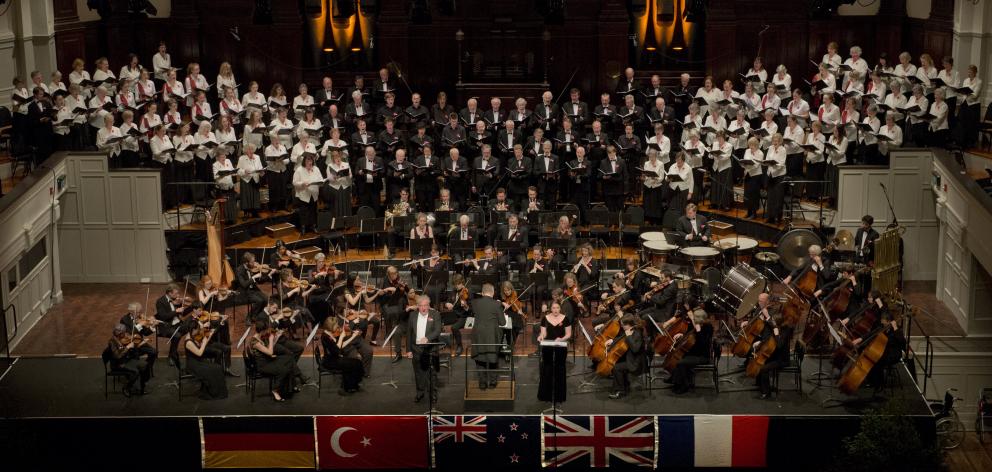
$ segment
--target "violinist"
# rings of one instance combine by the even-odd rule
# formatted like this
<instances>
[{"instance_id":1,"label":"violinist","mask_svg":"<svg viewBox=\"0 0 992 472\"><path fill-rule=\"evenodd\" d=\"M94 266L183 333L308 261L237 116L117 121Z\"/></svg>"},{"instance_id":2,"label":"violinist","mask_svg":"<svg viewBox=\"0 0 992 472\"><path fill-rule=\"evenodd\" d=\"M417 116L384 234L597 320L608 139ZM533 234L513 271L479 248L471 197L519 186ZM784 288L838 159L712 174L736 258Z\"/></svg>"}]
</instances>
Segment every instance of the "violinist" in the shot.
<instances>
[{"instance_id":1,"label":"violinist","mask_svg":"<svg viewBox=\"0 0 992 472\"><path fill-rule=\"evenodd\" d=\"M359 391L363 374L368 378L368 374L363 371L362 361L345 355L346 348L361 339L361 334L347 328L340 318L330 316L325 319L322 325L321 340L322 353L321 360L321 366L325 369L342 372L342 378L341 387L338 392L343 397Z\"/></svg>"},{"instance_id":2,"label":"violinist","mask_svg":"<svg viewBox=\"0 0 992 472\"><path fill-rule=\"evenodd\" d=\"M471 307L469 301L470 295L468 289L465 284L465 278L460 274L452 274L451 281L453 289L450 293L449 298L443 305L444 310L453 312L457 319L455 323L450 326L450 331L456 347L455 352L456 357L460 356L463 351L463 341L461 331L465 326L467 318L472 316Z\"/></svg>"},{"instance_id":3,"label":"violinist","mask_svg":"<svg viewBox=\"0 0 992 472\"><path fill-rule=\"evenodd\" d=\"M288 268L280 269L280 274L278 286L278 292L281 302L281 306L291 308L300 315L294 321L295 326L313 325L314 319L311 313L307 307L306 299L317 287L309 283L308 281L295 278L292 271Z\"/></svg>"},{"instance_id":4,"label":"violinist","mask_svg":"<svg viewBox=\"0 0 992 472\"><path fill-rule=\"evenodd\" d=\"M310 295L311 299L317 299L326 300L328 295L332 290L332 283L336 278L337 270L332 263L327 262L326 257L323 253L318 253L314 255L314 266L310 271L307 279L312 287L316 287Z\"/></svg>"},{"instance_id":5,"label":"violinist","mask_svg":"<svg viewBox=\"0 0 992 472\"><path fill-rule=\"evenodd\" d=\"M284 334L291 332L294 326L298 326L300 314L297 310L284 306L280 308L278 296L272 296L261 314L256 319L264 319L271 328L282 333L274 347L276 354L290 356L294 360L293 369L293 376L299 380L301 384L305 384L307 380L295 362L299 360L304 351L303 343L290 339L290 335Z\"/></svg>"},{"instance_id":6,"label":"violinist","mask_svg":"<svg viewBox=\"0 0 992 472\"><path fill-rule=\"evenodd\" d=\"M301 390L298 386L294 386L293 379L295 358L291 355L277 353L277 344L283 335L283 331L275 329L266 318L257 318L254 323L254 333L250 340L250 352L257 364L258 372L273 379L271 394L275 402L284 402L287 397Z\"/></svg>"},{"instance_id":7,"label":"violinist","mask_svg":"<svg viewBox=\"0 0 992 472\"><path fill-rule=\"evenodd\" d=\"M178 347L181 337L189 330L184 321L188 319L187 314L190 309L191 298L187 297L181 299L178 287L174 284L169 284L166 289L165 295L155 300L156 311L155 318L160 321L157 328L157 336L170 339L168 360L170 367L178 363Z\"/></svg>"},{"instance_id":8,"label":"violinist","mask_svg":"<svg viewBox=\"0 0 992 472\"><path fill-rule=\"evenodd\" d=\"M295 252L289 249L282 240L276 240L276 250L270 257L270 266L274 269L280 269L287 268L298 269L299 265L302 262L300 256Z\"/></svg>"},{"instance_id":9,"label":"violinist","mask_svg":"<svg viewBox=\"0 0 992 472\"><path fill-rule=\"evenodd\" d=\"M636 257L628 257L625 262L624 272L619 275L623 276L625 288L631 292L632 299L639 300L641 297L650 286L650 275L644 272L639 270L639 259Z\"/></svg>"},{"instance_id":10,"label":"violinist","mask_svg":"<svg viewBox=\"0 0 992 472\"><path fill-rule=\"evenodd\" d=\"M185 343L186 367L202 385L199 392L199 398L203 400L213 400L227 398L228 394L223 367L219 364L206 359L211 356L207 353L208 344L215 335L216 331L197 323L193 328Z\"/></svg>"},{"instance_id":11,"label":"violinist","mask_svg":"<svg viewBox=\"0 0 992 472\"><path fill-rule=\"evenodd\" d=\"M624 311L634 303L630 292L626 290L625 284L622 279L615 278L610 285L610 293L602 293L602 299L597 308L599 314L595 317L591 321L596 331L598 331L614 316L614 312L618 315L622 315Z\"/></svg>"},{"instance_id":12,"label":"violinist","mask_svg":"<svg viewBox=\"0 0 992 472\"><path fill-rule=\"evenodd\" d=\"M538 397L540 401L559 403L564 402L566 398L566 373L567 347L548 346L540 349L541 355ZM571 325L562 310L562 305L558 302L551 302L550 311L542 317L537 341L559 341L566 342L570 341L572 336Z\"/></svg>"},{"instance_id":13,"label":"violinist","mask_svg":"<svg viewBox=\"0 0 992 472\"><path fill-rule=\"evenodd\" d=\"M621 399L630 394L630 374L638 375L643 370L646 364L646 358L644 354L644 342L639 327L639 321L635 315L626 315L620 321L623 332L622 339L627 343L627 349L622 359L615 364L613 370L613 392L608 396L612 399ZM618 340L614 339L608 339L605 346L609 348Z\"/></svg>"},{"instance_id":14,"label":"violinist","mask_svg":"<svg viewBox=\"0 0 992 472\"><path fill-rule=\"evenodd\" d=\"M661 277L659 281L651 284L650 288L641 295L640 302L648 304L648 308L641 312L641 316L644 321L648 321L646 317L650 317L656 322L666 323L676 311L676 306L678 302L678 290L677 286L674 282L674 275L671 271L666 269L661 272ZM650 326L648 330L652 335L654 332L653 323L649 322Z\"/></svg>"},{"instance_id":15,"label":"violinist","mask_svg":"<svg viewBox=\"0 0 992 472\"><path fill-rule=\"evenodd\" d=\"M512 353L516 340L523 331L525 315L523 307L523 303L519 299L517 291L513 287L512 282L508 281L504 281L501 285L500 300L503 306L506 324L503 327L504 337L503 342L509 346Z\"/></svg>"},{"instance_id":16,"label":"violinist","mask_svg":"<svg viewBox=\"0 0 992 472\"><path fill-rule=\"evenodd\" d=\"M813 292L822 289L822 287L832 280L832 272L829 259L824 256L821 246L815 244L808 247L808 257L806 262L800 267L795 270L783 280L784 285L788 285L794 281L798 282L804 276L810 271L816 272L815 286Z\"/></svg>"},{"instance_id":17,"label":"violinist","mask_svg":"<svg viewBox=\"0 0 992 472\"><path fill-rule=\"evenodd\" d=\"M665 382L673 385L672 392L677 395L685 394L688 390L694 368L698 365L709 363L712 347L713 329L712 324L708 322L708 315L700 306L691 312L692 330L684 335L680 333L674 336L675 343L673 349L679 349L680 341L684 336L694 336L695 340L691 347L684 354L682 358L677 364L671 376Z\"/></svg>"},{"instance_id":18,"label":"violinist","mask_svg":"<svg viewBox=\"0 0 992 472\"><path fill-rule=\"evenodd\" d=\"M122 391L126 398L134 394L144 394L146 383L150 377L151 366L147 361L141 359L138 348L147 341L143 339L137 341L130 331L122 324L117 324L114 329L104 355L109 355L111 367L115 370L127 372L127 378ZM140 389L134 389L134 384L140 380Z\"/></svg>"},{"instance_id":19,"label":"violinist","mask_svg":"<svg viewBox=\"0 0 992 472\"><path fill-rule=\"evenodd\" d=\"M260 288L258 284L272 279L270 278L277 270L267 266L263 266L257 263L255 255L250 252L245 252L242 258L243 262L235 271L237 287L242 295L244 301L251 306L250 311L253 311L254 307L264 304L267 298Z\"/></svg>"},{"instance_id":20,"label":"violinist","mask_svg":"<svg viewBox=\"0 0 992 472\"><path fill-rule=\"evenodd\" d=\"M157 349L149 343L152 338L155 334L156 328L160 322L154 318L146 317L142 310L142 305L137 302L131 302L128 306L128 312L120 319L120 323L126 327L130 335L137 335L145 339L142 342L136 345L134 349L138 356L143 356L148 364L149 368L153 366L157 357Z\"/></svg>"},{"instance_id":21,"label":"violinist","mask_svg":"<svg viewBox=\"0 0 992 472\"><path fill-rule=\"evenodd\" d=\"M760 399L769 399L771 391L771 379L774 373L790 364L790 359L793 331L793 327L789 326L782 326L781 328L777 327L772 328L770 332L760 340L755 342L752 349L757 350L761 343L766 342L770 336L775 336L775 349L761 367L756 379L759 387L760 395Z\"/></svg>"},{"instance_id":22,"label":"violinist","mask_svg":"<svg viewBox=\"0 0 992 472\"><path fill-rule=\"evenodd\" d=\"M379 291L368 290L356 274L348 276L346 290L343 295L347 306L343 312L345 321L352 332L357 333L358 337L350 343L348 351L354 351L362 361L364 376L369 377L371 373L373 350L373 344L369 343L365 336L369 331L369 326L372 325L372 339L374 344L381 325L381 317L376 313L370 313L363 308L368 304L373 303Z\"/></svg>"},{"instance_id":23,"label":"violinist","mask_svg":"<svg viewBox=\"0 0 992 472\"><path fill-rule=\"evenodd\" d=\"M590 306L578 283L577 278L574 273L568 272L563 275L562 289L567 302L571 307L569 311L583 317L589 316L590 312Z\"/></svg>"},{"instance_id":24,"label":"violinist","mask_svg":"<svg viewBox=\"0 0 992 472\"><path fill-rule=\"evenodd\" d=\"M204 275L200 280L200 287L197 291L197 298L201 305L209 311L222 311L232 303L234 298L231 298L232 292L221 287L217 287L212 279L209 275Z\"/></svg>"},{"instance_id":25,"label":"violinist","mask_svg":"<svg viewBox=\"0 0 992 472\"><path fill-rule=\"evenodd\" d=\"M231 338L227 316L216 312L207 312L202 310L202 306L198 305L194 302L192 314L191 331L198 326L216 333L209 340L204 346L206 354L201 354L215 359L223 368L225 375L232 377L237 377L238 373L232 370L231 349Z\"/></svg>"},{"instance_id":26,"label":"violinist","mask_svg":"<svg viewBox=\"0 0 992 472\"><path fill-rule=\"evenodd\" d=\"M394 355L391 362L396 363L402 359L402 343L406 333L405 327L408 316L406 309L407 297L410 287L400 279L398 269L394 266L388 266L386 270L386 276L378 298L380 306L380 311L386 323L387 333L397 326L401 328L392 336Z\"/></svg>"}]
</instances>

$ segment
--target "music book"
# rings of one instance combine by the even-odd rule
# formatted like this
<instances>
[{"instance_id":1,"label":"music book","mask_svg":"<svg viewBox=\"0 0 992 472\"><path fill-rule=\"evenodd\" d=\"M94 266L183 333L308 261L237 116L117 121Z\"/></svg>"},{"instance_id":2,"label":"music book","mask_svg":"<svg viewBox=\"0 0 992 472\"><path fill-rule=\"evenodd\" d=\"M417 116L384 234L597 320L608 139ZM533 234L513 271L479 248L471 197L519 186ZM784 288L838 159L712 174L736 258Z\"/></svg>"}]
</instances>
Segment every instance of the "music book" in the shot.
<instances>
[{"instance_id":1,"label":"music book","mask_svg":"<svg viewBox=\"0 0 992 472\"><path fill-rule=\"evenodd\" d=\"M974 90L970 87L964 86L957 88L951 87L954 91L960 94L966 95L970 95L974 93Z\"/></svg>"},{"instance_id":2,"label":"music book","mask_svg":"<svg viewBox=\"0 0 992 472\"><path fill-rule=\"evenodd\" d=\"M659 178L660 176L657 172L649 170L645 170L645 169L639 167L635 167L635 170L637 170L641 172L645 177L650 178Z\"/></svg>"},{"instance_id":3,"label":"music book","mask_svg":"<svg viewBox=\"0 0 992 472\"><path fill-rule=\"evenodd\" d=\"M764 128L759 128L752 130L752 134L757 137L762 138L769 136L769 132Z\"/></svg>"},{"instance_id":4,"label":"music book","mask_svg":"<svg viewBox=\"0 0 992 472\"><path fill-rule=\"evenodd\" d=\"M883 142L893 142L894 140L888 136L883 134L876 134L875 136L878 141Z\"/></svg>"},{"instance_id":5,"label":"music book","mask_svg":"<svg viewBox=\"0 0 992 472\"><path fill-rule=\"evenodd\" d=\"M921 111L920 107L917 105L913 105L912 107L904 108L897 108L899 112L903 113L904 114L910 114L915 113Z\"/></svg>"},{"instance_id":6,"label":"music book","mask_svg":"<svg viewBox=\"0 0 992 472\"><path fill-rule=\"evenodd\" d=\"M669 173L665 175L669 181L672 182L678 183L679 182L683 182L684 180L679 174L675 173Z\"/></svg>"}]
</instances>

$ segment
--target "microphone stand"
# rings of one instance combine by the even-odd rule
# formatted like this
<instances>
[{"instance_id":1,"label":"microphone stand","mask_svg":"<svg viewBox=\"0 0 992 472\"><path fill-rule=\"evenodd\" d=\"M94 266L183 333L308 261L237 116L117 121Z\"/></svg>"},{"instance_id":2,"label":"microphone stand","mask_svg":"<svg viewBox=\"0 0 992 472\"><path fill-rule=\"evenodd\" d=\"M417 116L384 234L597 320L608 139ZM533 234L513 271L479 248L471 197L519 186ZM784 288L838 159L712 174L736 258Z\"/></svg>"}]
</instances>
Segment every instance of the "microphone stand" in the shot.
<instances>
[{"instance_id":1,"label":"microphone stand","mask_svg":"<svg viewBox=\"0 0 992 472\"><path fill-rule=\"evenodd\" d=\"M887 192L887 189L884 183L879 182L879 184L883 190L883 195L885 196L889 210L892 216L892 220L891 224L894 226L899 226L897 219L896 213L894 211L891 201Z\"/></svg>"},{"instance_id":2,"label":"microphone stand","mask_svg":"<svg viewBox=\"0 0 992 472\"><path fill-rule=\"evenodd\" d=\"M380 386L390 386L395 389L399 389L398 388L397 382L394 377L394 367L393 369L394 362L389 362L389 380L381 383ZM399 324L395 325L390 333L384 341L382 345L388 348L390 340L397 332L400 326Z\"/></svg>"}]
</instances>

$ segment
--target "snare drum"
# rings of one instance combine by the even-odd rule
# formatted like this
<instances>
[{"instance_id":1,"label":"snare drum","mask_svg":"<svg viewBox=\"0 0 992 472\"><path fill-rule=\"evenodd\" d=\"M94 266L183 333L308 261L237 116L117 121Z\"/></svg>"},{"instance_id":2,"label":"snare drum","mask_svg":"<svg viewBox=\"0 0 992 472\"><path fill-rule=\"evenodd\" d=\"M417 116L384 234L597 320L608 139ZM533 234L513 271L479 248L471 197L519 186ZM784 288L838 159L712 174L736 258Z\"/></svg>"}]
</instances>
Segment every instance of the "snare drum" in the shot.
<instances>
[{"instance_id":1,"label":"snare drum","mask_svg":"<svg viewBox=\"0 0 992 472\"><path fill-rule=\"evenodd\" d=\"M645 259L644 263L649 262L656 267L662 264L667 263L668 257L679 248L664 241L655 241L645 241L643 244L643 254Z\"/></svg>"},{"instance_id":2,"label":"snare drum","mask_svg":"<svg viewBox=\"0 0 992 472\"><path fill-rule=\"evenodd\" d=\"M707 267L714 265L720 256L720 251L716 248L704 246L698 247L687 247L680 250L680 254L685 258L687 262L692 264L696 276L701 275L703 270Z\"/></svg>"},{"instance_id":3,"label":"snare drum","mask_svg":"<svg viewBox=\"0 0 992 472\"><path fill-rule=\"evenodd\" d=\"M730 312L735 312L738 318L745 317L754 307L757 303L759 295L764 291L767 283L766 279L753 268L746 264L741 263L730 269L720 286L720 293L718 297Z\"/></svg>"}]
</instances>

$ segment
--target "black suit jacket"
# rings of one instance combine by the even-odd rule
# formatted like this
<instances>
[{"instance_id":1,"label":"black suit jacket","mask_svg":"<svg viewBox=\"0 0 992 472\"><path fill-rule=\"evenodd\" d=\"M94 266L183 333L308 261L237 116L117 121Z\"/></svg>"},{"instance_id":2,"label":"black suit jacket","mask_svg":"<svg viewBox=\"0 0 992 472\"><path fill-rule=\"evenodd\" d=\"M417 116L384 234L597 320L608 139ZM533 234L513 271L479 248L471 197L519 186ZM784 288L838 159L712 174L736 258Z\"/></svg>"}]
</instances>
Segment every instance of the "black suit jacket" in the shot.
<instances>
[{"instance_id":1,"label":"black suit jacket","mask_svg":"<svg viewBox=\"0 0 992 472\"><path fill-rule=\"evenodd\" d=\"M475 109L474 114L470 112L467 107L462 109L459 113L459 119L463 125L468 125L474 130L475 123L482 119L482 110L478 108Z\"/></svg>"},{"instance_id":2,"label":"black suit jacket","mask_svg":"<svg viewBox=\"0 0 992 472\"><path fill-rule=\"evenodd\" d=\"M600 163L599 169L603 171L598 174L602 181L603 191L604 195L624 195L624 185L627 179L627 170L624 160L618 157L616 161L616 174L609 175L609 179L604 177L613 170L609 159L603 159Z\"/></svg>"},{"instance_id":3,"label":"black suit jacket","mask_svg":"<svg viewBox=\"0 0 992 472\"><path fill-rule=\"evenodd\" d=\"M341 97L335 93L333 89L328 93L325 89L321 88L317 90L314 96L315 102L322 108L326 109L330 104L334 103L338 103Z\"/></svg>"},{"instance_id":4,"label":"black suit jacket","mask_svg":"<svg viewBox=\"0 0 992 472\"><path fill-rule=\"evenodd\" d=\"M703 216L698 214L695 216L698 229L698 234L690 241L686 240L687 235L693 234L692 224L686 216L680 217L676 224L676 231L679 235L679 242L691 246L696 246L709 245L711 239L711 231L707 219ZM706 236L708 241L702 241L700 236Z\"/></svg>"},{"instance_id":5,"label":"black suit jacket","mask_svg":"<svg viewBox=\"0 0 992 472\"><path fill-rule=\"evenodd\" d=\"M577 102L578 106L578 112L577 116L574 112L573 102L570 101L563 104L561 109L562 109L564 115L569 117L573 122L573 129L578 129L583 126L588 120L589 115L588 106L585 102Z\"/></svg>"},{"instance_id":6,"label":"black suit jacket","mask_svg":"<svg viewBox=\"0 0 992 472\"><path fill-rule=\"evenodd\" d=\"M417 344L417 325L420 315L419 310L410 314L408 321L408 352L419 355L425 350L421 345ZM438 341L443 323L438 312L434 309L429 309L428 314L428 319L425 331L425 336L429 342L436 342Z\"/></svg>"},{"instance_id":7,"label":"black suit jacket","mask_svg":"<svg viewBox=\"0 0 992 472\"><path fill-rule=\"evenodd\" d=\"M170 323L178 315L167 295L164 295L155 300L155 305L156 309L155 318L166 323Z\"/></svg>"},{"instance_id":8,"label":"black suit jacket","mask_svg":"<svg viewBox=\"0 0 992 472\"><path fill-rule=\"evenodd\" d=\"M651 296L651 302L657 307L657 312L661 314L660 319L656 316L655 321L661 323L665 321L674 314L677 301L678 290L676 284L673 282Z\"/></svg>"},{"instance_id":9,"label":"black suit jacket","mask_svg":"<svg viewBox=\"0 0 992 472\"><path fill-rule=\"evenodd\" d=\"M856 233L854 241L855 249L855 254L860 256L864 262L874 262L874 246L873 242L879 238L879 233L872 228L869 228L865 245L860 255L859 251L862 238L865 233L864 229L859 229Z\"/></svg>"}]
</instances>

